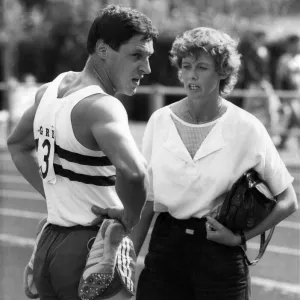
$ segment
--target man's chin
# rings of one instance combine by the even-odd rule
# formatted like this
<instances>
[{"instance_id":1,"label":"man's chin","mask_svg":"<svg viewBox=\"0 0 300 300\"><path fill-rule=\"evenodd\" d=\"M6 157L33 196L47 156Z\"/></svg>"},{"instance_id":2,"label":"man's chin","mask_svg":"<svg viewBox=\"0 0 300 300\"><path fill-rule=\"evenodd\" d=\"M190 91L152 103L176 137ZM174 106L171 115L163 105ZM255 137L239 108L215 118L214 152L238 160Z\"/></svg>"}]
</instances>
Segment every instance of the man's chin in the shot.
<instances>
[{"instance_id":1,"label":"man's chin","mask_svg":"<svg viewBox=\"0 0 300 300\"><path fill-rule=\"evenodd\" d=\"M133 86L125 88L121 89L121 87L116 93L116 94L120 94L128 96L132 96L136 94L137 90L137 86L135 87L131 87Z\"/></svg>"},{"instance_id":2,"label":"man's chin","mask_svg":"<svg viewBox=\"0 0 300 300\"><path fill-rule=\"evenodd\" d=\"M136 94L137 90L137 88L135 88L133 89L127 90L127 91L123 93L128 96L132 96Z\"/></svg>"}]
</instances>

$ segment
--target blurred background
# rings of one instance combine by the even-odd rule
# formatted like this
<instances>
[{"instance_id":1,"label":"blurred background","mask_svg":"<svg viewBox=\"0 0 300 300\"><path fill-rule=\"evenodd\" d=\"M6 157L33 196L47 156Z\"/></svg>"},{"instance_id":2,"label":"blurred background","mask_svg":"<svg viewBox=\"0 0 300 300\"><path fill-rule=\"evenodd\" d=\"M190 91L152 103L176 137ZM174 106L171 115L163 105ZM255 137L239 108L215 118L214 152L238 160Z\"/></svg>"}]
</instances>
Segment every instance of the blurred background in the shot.
<instances>
[{"instance_id":1,"label":"blurred background","mask_svg":"<svg viewBox=\"0 0 300 300\"><path fill-rule=\"evenodd\" d=\"M264 123L281 155L295 179L294 184L299 200L300 192L300 19L300 0L95 0L0 0L0 300L26 300L22 287L22 272L29 258L34 241L36 224L46 213L45 201L25 182L13 165L6 148L6 138L27 107L33 103L36 90L43 83L51 80L60 73L68 70L81 71L87 59L86 38L91 23L101 8L108 4L120 4L134 7L148 15L161 32L155 47L155 53L150 59L152 73L143 79L136 95L132 97L118 96L127 110L133 135L140 146L146 123L152 112L183 97L184 92L178 80L176 70L171 66L168 56L174 38L185 30L200 26L214 27L230 34L239 40L239 49L242 56L242 65L237 86L228 100L254 114ZM289 218L279 224L265 255L258 265L252 268L252 300L300 299L300 213L296 212ZM249 254L255 256L260 242L255 239L248 242ZM147 241L139 260L138 275L143 265L143 258L147 250Z\"/></svg>"}]
</instances>

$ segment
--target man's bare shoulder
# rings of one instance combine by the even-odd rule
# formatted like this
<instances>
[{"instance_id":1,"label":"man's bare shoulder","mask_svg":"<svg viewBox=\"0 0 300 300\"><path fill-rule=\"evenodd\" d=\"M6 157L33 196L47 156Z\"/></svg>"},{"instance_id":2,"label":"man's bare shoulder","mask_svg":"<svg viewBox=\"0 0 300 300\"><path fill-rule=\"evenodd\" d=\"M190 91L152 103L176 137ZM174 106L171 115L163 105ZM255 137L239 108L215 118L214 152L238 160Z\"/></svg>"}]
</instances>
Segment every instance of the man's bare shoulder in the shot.
<instances>
[{"instance_id":1,"label":"man's bare shoulder","mask_svg":"<svg viewBox=\"0 0 300 300\"><path fill-rule=\"evenodd\" d=\"M50 84L50 82L48 83L46 83L40 86L36 93L35 98L35 103L37 106L40 102L43 96Z\"/></svg>"},{"instance_id":2,"label":"man's bare shoulder","mask_svg":"<svg viewBox=\"0 0 300 300\"><path fill-rule=\"evenodd\" d=\"M96 94L89 97L85 103L85 107L86 115L91 121L95 121L99 120L100 121L107 122L115 120L128 120L127 113L124 106L118 98L108 95L100 94Z\"/></svg>"}]
</instances>

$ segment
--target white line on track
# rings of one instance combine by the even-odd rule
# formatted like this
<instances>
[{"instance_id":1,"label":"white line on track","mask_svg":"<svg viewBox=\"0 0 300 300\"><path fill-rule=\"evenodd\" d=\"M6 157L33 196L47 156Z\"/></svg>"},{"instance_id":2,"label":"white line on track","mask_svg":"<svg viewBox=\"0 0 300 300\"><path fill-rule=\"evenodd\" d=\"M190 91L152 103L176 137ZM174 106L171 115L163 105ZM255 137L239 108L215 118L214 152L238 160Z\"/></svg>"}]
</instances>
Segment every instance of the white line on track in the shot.
<instances>
[{"instance_id":1,"label":"white line on track","mask_svg":"<svg viewBox=\"0 0 300 300\"><path fill-rule=\"evenodd\" d=\"M251 277L251 283L254 285L260 286L267 290L280 290L282 293L287 294L295 294L300 295L300 285L298 284L294 284L283 282L273 280L265 278L256 277L252 276L254 277Z\"/></svg>"},{"instance_id":2,"label":"white line on track","mask_svg":"<svg viewBox=\"0 0 300 300\"><path fill-rule=\"evenodd\" d=\"M46 217L47 215L48 214L42 213L29 211L12 209L4 208L0 208L0 215L14 217L18 217L31 219L35 219L39 220Z\"/></svg>"},{"instance_id":3,"label":"white line on track","mask_svg":"<svg viewBox=\"0 0 300 300\"><path fill-rule=\"evenodd\" d=\"M300 257L300 251L299 249L284 247L280 246L272 245L269 244L266 251L269 252L294 256L296 256ZM247 242L247 245L248 249L252 249L259 250L260 243L251 243Z\"/></svg>"},{"instance_id":4,"label":"white line on track","mask_svg":"<svg viewBox=\"0 0 300 300\"><path fill-rule=\"evenodd\" d=\"M10 190L3 190L1 191L0 192L0 199L11 198L25 200L34 200L45 201L41 195L36 192L37 193L33 192L18 191Z\"/></svg>"},{"instance_id":5,"label":"white line on track","mask_svg":"<svg viewBox=\"0 0 300 300\"><path fill-rule=\"evenodd\" d=\"M6 244L11 246L22 247L33 247L35 243L35 239L29 238L24 238L24 237L7 234L0 234L0 242L2 242Z\"/></svg>"}]
</instances>

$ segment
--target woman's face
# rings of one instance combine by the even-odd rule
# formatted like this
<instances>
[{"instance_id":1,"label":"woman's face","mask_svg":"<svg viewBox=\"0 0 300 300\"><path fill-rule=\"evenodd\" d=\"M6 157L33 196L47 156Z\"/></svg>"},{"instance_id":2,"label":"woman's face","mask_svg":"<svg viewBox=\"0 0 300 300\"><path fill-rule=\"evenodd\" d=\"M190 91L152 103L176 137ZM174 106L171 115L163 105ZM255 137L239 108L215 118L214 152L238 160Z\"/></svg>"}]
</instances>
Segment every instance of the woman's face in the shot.
<instances>
[{"instance_id":1,"label":"woman's face","mask_svg":"<svg viewBox=\"0 0 300 300\"><path fill-rule=\"evenodd\" d=\"M189 56L183 58L179 77L183 84L189 98L205 98L208 96L219 96L219 85L221 78L215 69L215 63L213 59L210 54L203 52L196 56L195 55Z\"/></svg>"}]
</instances>

